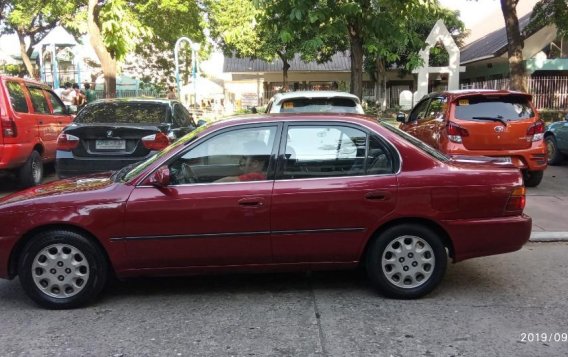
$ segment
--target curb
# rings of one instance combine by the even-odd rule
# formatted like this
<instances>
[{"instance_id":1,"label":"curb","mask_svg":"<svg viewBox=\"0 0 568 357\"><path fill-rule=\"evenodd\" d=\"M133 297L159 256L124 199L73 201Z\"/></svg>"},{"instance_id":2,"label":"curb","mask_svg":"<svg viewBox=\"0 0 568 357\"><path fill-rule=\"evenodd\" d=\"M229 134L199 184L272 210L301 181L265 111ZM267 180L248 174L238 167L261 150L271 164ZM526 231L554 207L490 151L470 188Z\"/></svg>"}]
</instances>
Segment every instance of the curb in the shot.
<instances>
[{"instance_id":1,"label":"curb","mask_svg":"<svg viewBox=\"0 0 568 357\"><path fill-rule=\"evenodd\" d=\"M568 232L559 232L539 231L532 231L529 241L534 242L568 242Z\"/></svg>"}]
</instances>

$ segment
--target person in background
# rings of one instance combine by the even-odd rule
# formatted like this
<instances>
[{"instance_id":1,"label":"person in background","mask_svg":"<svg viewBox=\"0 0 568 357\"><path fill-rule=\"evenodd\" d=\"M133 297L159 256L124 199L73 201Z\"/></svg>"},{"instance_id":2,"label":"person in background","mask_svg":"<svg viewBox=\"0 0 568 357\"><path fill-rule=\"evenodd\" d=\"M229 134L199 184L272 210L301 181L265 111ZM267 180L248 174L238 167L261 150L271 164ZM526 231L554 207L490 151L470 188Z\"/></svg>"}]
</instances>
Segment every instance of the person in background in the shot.
<instances>
[{"instance_id":1,"label":"person in background","mask_svg":"<svg viewBox=\"0 0 568 357\"><path fill-rule=\"evenodd\" d=\"M177 99L177 94L174 86L169 86L168 89L166 96L167 99Z\"/></svg>"},{"instance_id":2,"label":"person in background","mask_svg":"<svg viewBox=\"0 0 568 357\"><path fill-rule=\"evenodd\" d=\"M94 101L97 99L95 91L91 89L91 85L89 83L85 83L84 86L85 90L84 91L85 95L86 103L89 103Z\"/></svg>"},{"instance_id":3,"label":"person in background","mask_svg":"<svg viewBox=\"0 0 568 357\"><path fill-rule=\"evenodd\" d=\"M74 83L72 87L75 93L73 100L73 105L74 105L79 109L83 107L86 103L86 97L84 93L80 91L80 86L76 83Z\"/></svg>"},{"instance_id":4,"label":"person in background","mask_svg":"<svg viewBox=\"0 0 568 357\"><path fill-rule=\"evenodd\" d=\"M72 87L70 82L66 82L64 85L64 89L59 93L60 97L63 102L63 103L67 108L69 110L71 106L72 106L74 102L74 98L76 94L75 91Z\"/></svg>"}]
</instances>

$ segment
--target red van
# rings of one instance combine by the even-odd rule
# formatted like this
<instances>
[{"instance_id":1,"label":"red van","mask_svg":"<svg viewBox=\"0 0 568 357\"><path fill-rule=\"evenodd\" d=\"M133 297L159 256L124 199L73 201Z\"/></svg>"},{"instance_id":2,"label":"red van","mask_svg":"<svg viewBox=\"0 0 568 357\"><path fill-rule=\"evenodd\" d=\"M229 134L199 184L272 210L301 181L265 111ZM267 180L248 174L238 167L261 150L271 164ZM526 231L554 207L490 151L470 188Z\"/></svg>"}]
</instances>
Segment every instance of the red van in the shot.
<instances>
[{"instance_id":1,"label":"red van","mask_svg":"<svg viewBox=\"0 0 568 357\"><path fill-rule=\"evenodd\" d=\"M37 185L43 180L43 163L54 161L57 137L64 127L70 123L72 119L63 103L55 93L45 84L20 78L0 76L0 171L14 171L18 176L18 180L21 186L26 187Z\"/></svg>"}]
</instances>

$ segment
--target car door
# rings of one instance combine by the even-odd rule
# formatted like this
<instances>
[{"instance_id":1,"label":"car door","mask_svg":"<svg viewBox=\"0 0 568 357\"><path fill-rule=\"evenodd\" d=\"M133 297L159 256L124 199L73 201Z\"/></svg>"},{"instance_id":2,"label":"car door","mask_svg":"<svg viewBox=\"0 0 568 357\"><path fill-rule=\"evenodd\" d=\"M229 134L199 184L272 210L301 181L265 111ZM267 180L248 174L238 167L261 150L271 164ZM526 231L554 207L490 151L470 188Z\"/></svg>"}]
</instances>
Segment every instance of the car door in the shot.
<instances>
[{"instance_id":1,"label":"car door","mask_svg":"<svg viewBox=\"0 0 568 357\"><path fill-rule=\"evenodd\" d=\"M423 118L419 119L419 123L420 131L419 138L426 143L435 148L439 148L441 132L446 127L447 113L447 99L443 96L435 97L431 99L427 110Z\"/></svg>"},{"instance_id":2,"label":"car door","mask_svg":"<svg viewBox=\"0 0 568 357\"><path fill-rule=\"evenodd\" d=\"M261 125L257 124L222 131L217 134L211 134L176 157L167 164L172 176L171 185L164 189L148 186L140 186L135 189L129 199L126 207L125 240L130 263L133 268L178 268L196 266L220 266L270 263L271 259L269 211L271 206L278 126L274 124ZM248 149L250 143L256 143L260 149L256 154L264 158L265 164L262 169L265 176L261 178L246 176L249 181L215 182L230 177L246 177L239 170L242 156L251 153Z\"/></svg>"},{"instance_id":3,"label":"car door","mask_svg":"<svg viewBox=\"0 0 568 357\"><path fill-rule=\"evenodd\" d=\"M419 102L411 112L409 115L408 119L405 123L401 123L400 128L402 130L419 139L422 139L422 128L421 124L424 120L427 114L428 106L430 102L430 98L428 97Z\"/></svg>"},{"instance_id":4,"label":"car door","mask_svg":"<svg viewBox=\"0 0 568 357\"><path fill-rule=\"evenodd\" d=\"M63 103L59 97L53 92L49 90L44 90L45 95L48 99L48 102L50 106L52 116L55 120L56 125L59 132L61 132L66 126L72 122L72 117L66 112L65 107Z\"/></svg>"},{"instance_id":5,"label":"car door","mask_svg":"<svg viewBox=\"0 0 568 357\"><path fill-rule=\"evenodd\" d=\"M275 263L351 262L358 260L363 245L379 222L395 208L398 182L395 173L398 169L393 151L389 150L382 139L360 127L346 124L320 123L290 124L284 128L283 142L280 149L278 174L274 186L271 217L272 227L272 246Z\"/></svg>"},{"instance_id":6,"label":"car door","mask_svg":"<svg viewBox=\"0 0 568 357\"><path fill-rule=\"evenodd\" d=\"M53 160L55 156L57 138L61 130L61 126L58 123L58 119L52 115L46 96L42 88L28 85L27 88L29 92L32 104L33 112L31 115L34 119L37 125L40 139L45 149L43 155L44 160Z\"/></svg>"}]
</instances>

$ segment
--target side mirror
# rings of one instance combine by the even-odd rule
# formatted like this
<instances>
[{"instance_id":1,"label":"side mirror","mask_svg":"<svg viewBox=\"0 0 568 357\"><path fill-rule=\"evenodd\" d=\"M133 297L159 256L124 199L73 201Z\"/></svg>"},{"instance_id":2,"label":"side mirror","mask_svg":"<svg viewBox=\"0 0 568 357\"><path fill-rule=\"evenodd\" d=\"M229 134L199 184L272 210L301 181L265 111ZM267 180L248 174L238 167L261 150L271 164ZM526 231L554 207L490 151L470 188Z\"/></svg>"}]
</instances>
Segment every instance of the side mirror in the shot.
<instances>
[{"instance_id":1,"label":"side mirror","mask_svg":"<svg viewBox=\"0 0 568 357\"><path fill-rule=\"evenodd\" d=\"M168 167L166 166L161 166L150 176L148 182L152 185L159 188L167 187L170 183L170 171Z\"/></svg>"},{"instance_id":2,"label":"side mirror","mask_svg":"<svg viewBox=\"0 0 568 357\"><path fill-rule=\"evenodd\" d=\"M397 113L396 117L396 121L398 122L405 123L406 121L406 115L404 113L400 112L398 113Z\"/></svg>"},{"instance_id":3,"label":"side mirror","mask_svg":"<svg viewBox=\"0 0 568 357\"><path fill-rule=\"evenodd\" d=\"M197 126L199 127L204 125L208 122L206 121L207 120L201 119L197 121Z\"/></svg>"}]
</instances>

